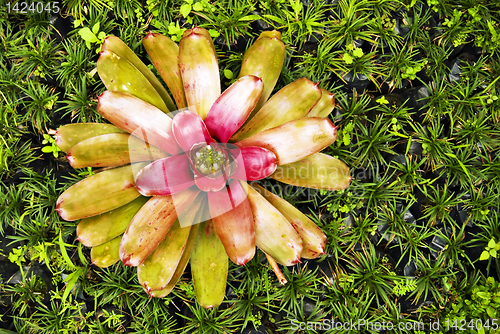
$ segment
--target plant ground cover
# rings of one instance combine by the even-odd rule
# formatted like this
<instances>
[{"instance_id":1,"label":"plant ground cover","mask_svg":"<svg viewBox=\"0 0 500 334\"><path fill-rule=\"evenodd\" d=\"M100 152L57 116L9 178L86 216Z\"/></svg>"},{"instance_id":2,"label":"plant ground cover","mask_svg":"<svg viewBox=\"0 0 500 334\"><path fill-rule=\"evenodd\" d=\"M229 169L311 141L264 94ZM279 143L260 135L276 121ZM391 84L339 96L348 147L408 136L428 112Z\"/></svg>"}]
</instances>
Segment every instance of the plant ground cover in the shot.
<instances>
[{"instance_id":1,"label":"plant ground cover","mask_svg":"<svg viewBox=\"0 0 500 334\"><path fill-rule=\"evenodd\" d=\"M500 4L493 1L445 0L232 1L66 0L41 13L20 13L21 5L2 0L0 8L0 233L0 328L19 333L294 333L325 333L318 325L307 327L307 321L328 324L359 320L395 324L389 333L419 332L398 327L396 323L427 324L420 332L496 333L500 311L499 149ZM281 287L261 252L243 268L231 263L226 298L219 308L206 310L196 305L189 270L171 295L163 299L149 298L137 281L135 270L119 263L105 270L90 264L90 251L75 240L75 223L61 220L53 208L60 192L97 170L91 169L73 170L59 151L52 136L58 127L68 123L102 121L96 110L97 98L105 89L95 70L101 41L110 34L120 37L152 68L140 41L151 30L179 40L184 30L194 25L206 28L214 39L225 89L237 76L244 50L264 30L278 29L288 49L285 64L275 91L304 75L335 94L336 108L330 117L338 127L338 140L324 151L349 165L353 179L350 187L343 192L313 191L265 180L261 183L303 211L323 229L328 238L325 257L282 269L289 283ZM351 332L383 332L375 326ZM439 320L441 329L428 328Z\"/></svg>"}]
</instances>

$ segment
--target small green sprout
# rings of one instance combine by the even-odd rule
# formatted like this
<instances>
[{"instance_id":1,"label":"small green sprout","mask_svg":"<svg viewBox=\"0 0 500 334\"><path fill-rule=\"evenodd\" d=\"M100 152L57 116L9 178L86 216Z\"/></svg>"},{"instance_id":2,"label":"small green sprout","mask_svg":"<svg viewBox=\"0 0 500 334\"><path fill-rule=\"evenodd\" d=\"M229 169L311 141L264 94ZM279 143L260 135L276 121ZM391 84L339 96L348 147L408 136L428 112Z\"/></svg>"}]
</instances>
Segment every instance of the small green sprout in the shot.
<instances>
[{"instance_id":1,"label":"small green sprout","mask_svg":"<svg viewBox=\"0 0 500 334\"><path fill-rule=\"evenodd\" d=\"M491 257L497 258L498 254L497 253L500 249L500 241L496 243L494 238L492 238L488 243L488 244L485 248L485 249L481 254L479 260L481 261L489 259Z\"/></svg>"},{"instance_id":2,"label":"small green sprout","mask_svg":"<svg viewBox=\"0 0 500 334\"><path fill-rule=\"evenodd\" d=\"M376 100L376 102L382 105L383 104L389 104L389 101L384 97L386 96L381 96L380 98Z\"/></svg>"},{"instance_id":3,"label":"small green sprout","mask_svg":"<svg viewBox=\"0 0 500 334\"><path fill-rule=\"evenodd\" d=\"M13 248L11 252L9 253L8 257L9 261L16 264L20 267L22 267L22 263L26 261L25 257L24 256L26 253L26 246L22 246L24 247Z\"/></svg>"},{"instance_id":4,"label":"small green sprout","mask_svg":"<svg viewBox=\"0 0 500 334\"><path fill-rule=\"evenodd\" d=\"M353 59L348 53L344 53L343 58L342 58L345 63L347 64L351 64L353 63Z\"/></svg>"},{"instance_id":5,"label":"small green sprout","mask_svg":"<svg viewBox=\"0 0 500 334\"><path fill-rule=\"evenodd\" d=\"M355 58L360 58L364 56L364 53L362 49L360 48L355 48L354 45L350 44L345 48L349 51L343 54L342 60L347 64L353 64Z\"/></svg>"},{"instance_id":6,"label":"small green sprout","mask_svg":"<svg viewBox=\"0 0 500 334\"><path fill-rule=\"evenodd\" d=\"M394 117L391 119L392 131L397 132L402 129L402 127L397 118Z\"/></svg>"},{"instance_id":7,"label":"small green sprout","mask_svg":"<svg viewBox=\"0 0 500 334\"><path fill-rule=\"evenodd\" d=\"M498 96L494 95L491 96L491 97L487 99L487 103L489 104L493 104L494 102L498 100Z\"/></svg>"},{"instance_id":8,"label":"small green sprout","mask_svg":"<svg viewBox=\"0 0 500 334\"><path fill-rule=\"evenodd\" d=\"M206 0L195 2L192 0L185 0L185 3L180 6L179 12L183 17L187 19L187 22L191 24L193 23L193 17L188 15L191 13L192 9L193 10L197 12L209 12L209 11L213 12L216 8L212 5Z\"/></svg>"},{"instance_id":9,"label":"small green sprout","mask_svg":"<svg viewBox=\"0 0 500 334\"><path fill-rule=\"evenodd\" d=\"M101 50L102 44L107 35L103 30L99 32L100 26L100 22L97 22L92 28L92 30L88 27L81 28L78 32L78 33L82 38L84 40L87 47L90 51L92 44L96 44L100 46L98 48L95 53L99 53Z\"/></svg>"},{"instance_id":10,"label":"small green sprout","mask_svg":"<svg viewBox=\"0 0 500 334\"><path fill-rule=\"evenodd\" d=\"M396 281L395 285L393 288L393 292L396 296L400 297L404 295L417 289L417 286L414 280L408 279L404 279Z\"/></svg>"},{"instance_id":11,"label":"small green sprout","mask_svg":"<svg viewBox=\"0 0 500 334\"><path fill-rule=\"evenodd\" d=\"M179 21L175 22L177 23L172 22L169 24L168 29L168 33L173 41L176 42L180 41L184 32L184 31L188 30L185 28L181 28L179 25Z\"/></svg>"},{"instance_id":12,"label":"small green sprout","mask_svg":"<svg viewBox=\"0 0 500 334\"><path fill-rule=\"evenodd\" d=\"M94 175L95 173L92 169L92 167L87 167L85 170L79 173L78 172L78 176L85 177Z\"/></svg>"},{"instance_id":13,"label":"small green sprout","mask_svg":"<svg viewBox=\"0 0 500 334\"><path fill-rule=\"evenodd\" d=\"M350 144L351 140L351 135L354 129L354 124L355 123L351 122L347 124L340 130L338 132L339 140L340 138L343 139L338 141L339 144L342 143L346 146L347 146Z\"/></svg>"},{"instance_id":14,"label":"small green sprout","mask_svg":"<svg viewBox=\"0 0 500 334\"><path fill-rule=\"evenodd\" d=\"M427 60L424 61L418 64L413 64L413 66L405 66L401 67L401 71L403 72L400 76L404 79L416 80L416 74L421 71L426 64L427 64Z\"/></svg>"},{"instance_id":15,"label":"small green sprout","mask_svg":"<svg viewBox=\"0 0 500 334\"><path fill-rule=\"evenodd\" d=\"M55 139L51 136L47 134L43 134L44 139L42 142L43 145L49 144L49 146L45 146L42 148L42 152L45 153L53 153L54 157L58 159L59 153L61 150L57 145Z\"/></svg>"}]
</instances>

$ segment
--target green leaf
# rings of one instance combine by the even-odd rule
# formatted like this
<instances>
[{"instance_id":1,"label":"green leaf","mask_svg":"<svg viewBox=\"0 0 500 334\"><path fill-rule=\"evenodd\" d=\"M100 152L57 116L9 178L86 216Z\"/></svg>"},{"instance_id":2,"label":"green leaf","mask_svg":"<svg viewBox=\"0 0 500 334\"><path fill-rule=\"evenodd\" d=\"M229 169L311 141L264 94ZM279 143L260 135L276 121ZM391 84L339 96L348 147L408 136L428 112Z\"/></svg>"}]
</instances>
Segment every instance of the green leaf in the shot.
<instances>
[{"instance_id":1,"label":"green leaf","mask_svg":"<svg viewBox=\"0 0 500 334\"><path fill-rule=\"evenodd\" d=\"M99 31L100 27L100 22L98 22L92 27L92 31L96 36Z\"/></svg>"},{"instance_id":2,"label":"green leaf","mask_svg":"<svg viewBox=\"0 0 500 334\"><path fill-rule=\"evenodd\" d=\"M228 69L224 69L224 75L228 80L229 78L229 80L233 78L234 75L232 71Z\"/></svg>"},{"instance_id":3,"label":"green leaf","mask_svg":"<svg viewBox=\"0 0 500 334\"><path fill-rule=\"evenodd\" d=\"M497 256L497 251L495 249L491 249L489 252L489 253L491 256L496 258Z\"/></svg>"},{"instance_id":4,"label":"green leaf","mask_svg":"<svg viewBox=\"0 0 500 334\"><path fill-rule=\"evenodd\" d=\"M97 36L99 40L104 40L102 39L106 38L106 33L104 31L100 31L102 32L99 32L98 36Z\"/></svg>"},{"instance_id":5,"label":"green leaf","mask_svg":"<svg viewBox=\"0 0 500 334\"><path fill-rule=\"evenodd\" d=\"M488 306L486 309L487 312L489 317L495 319L496 317L496 311L492 306Z\"/></svg>"},{"instance_id":6,"label":"green leaf","mask_svg":"<svg viewBox=\"0 0 500 334\"><path fill-rule=\"evenodd\" d=\"M95 35L88 27L84 27L78 31L79 34L82 38L84 40L88 43L94 43L98 41L97 37ZM90 47L90 44L87 45Z\"/></svg>"},{"instance_id":7,"label":"green leaf","mask_svg":"<svg viewBox=\"0 0 500 334\"><path fill-rule=\"evenodd\" d=\"M348 53L344 53L343 58L342 58L346 64L351 64L353 63L353 59Z\"/></svg>"},{"instance_id":8,"label":"green leaf","mask_svg":"<svg viewBox=\"0 0 500 334\"><path fill-rule=\"evenodd\" d=\"M485 299L490 299L491 297L490 293L482 291L479 291L475 294L479 297Z\"/></svg>"},{"instance_id":9,"label":"green leaf","mask_svg":"<svg viewBox=\"0 0 500 334\"><path fill-rule=\"evenodd\" d=\"M495 240L493 238L489 240L488 245L489 248L494 248L496 244Z\"/></svg>"},{"instance_id":10,"label":"green leaf","mask_svg":"<svg viewBox=\"0 0 500 334\"><path fill-rule=\"evenodd\" d=\"M362 57L364 54L361 48L357 48L353 50L353 55L358 58Z\"/></svg>"},{"instance_id":11,"label":"green leaf","mask_svg":"<svg viewBox=\"0 0 500 334\"><path fill-rule=\"evenodd\" d=\"M296 0L294 4L293 1L294 0L290 0L291 4L293 4L293 8L296 15L299 15L302 11L303 9L301 0Z\"/></svg>"},{"instance_id":12,"label":"green leaf","mask_svg":"<svg viewBox=\"0 0 500 334\"><path fill-rule=\"evenodd\" d=\"M62 282L67 282L64 293L62 299L64 301L65 301L72 289L78 281L79 277L84 274L84 272L85 268L81 267L74 272L68 275L64 281Z\"/></svg>"},{"instance_id":13,"label":"green leaf","mask_svg":"<svg viewBox=\"0 0 500 334\"><path fill-rule=\"evenodd\" d=\"M183 4L180 8L180 13L185 19L188 16L191 11L192 7L190 4Z\"/></svg>"},{"instance_id":14,"label":"green leaf","mask_svg":"<svg viewBox=\"0 0 500 334\"><path fill-rule=\"evenodd\" d=\"M42 147L42 152L44 153L48 153L53 152L52 146L44 146L46 147Z\"/></svg>"},{"instance_id":15,"label":"green leaf","mask_svg":"<svg viewBox=\"0 0 500 334\"><path fill-rule=\"evenodd\" d=\"M487 260L490 256L489 252L485 251L484 250L481 254L479 259L480 261Z\"/></svg>"},{"instance_id":16,"label":"green leaf","mask_svg":"<svg viewBox=\"0 0 500 334\"><path fill-rule=\"evenodd\" d=\"M245 16L239 19L238 21L248 21L259 20L260 18L260 16L258 15L248 15L246 16Z\"/></svg>"},{"instance_id":17,"label":"green leaf","mask_svg":"<svg viewBox=\"0 0 500 334\"><path fill-rule=\"evenodd\" d=\"M193 10L198 11L203 11L204 7L202 3L200 2L198 2L193 5Z\"/></svg>"},{"instance_id":18,"label":"green leaf","mask_svg":"<svg viewBox=\"0 0 500 334\"><path fill-rule=\"evenodd\" d=\"M376 100L377 103L382 104L389 104L389 101L384 97L386 96L383 96ZM393 120L395 119L394 117ZM396 121L397 123L397 118ZM393 121L392 123L394 123Z\"/></svg>"},{"instance_id":19,"label":"green leaf","mask_svg":"<svg viewBox=\"0 0 500 334\"><path fill-rule=\"evenodd\" d=\"M286 23L285 21L278 17L277 16L265 14L264 16L263 14L263 17L268 18L279 23L280 24L285 25Z\"/></svg>"},{"instance_id":20,"label":"green leaf","mask_svg":"<svg viewBox=\"0 0 500 334\"><path fill-rule=\"evenodd\" d=\"M212 38L216 38L220 36L220 32L216 31L218 30L213 29L209 29L209 31L208 31L210 35Z\"/></svg>"},{"instance_id":21,"label":"green leaf","mask_svg":"<svg viewBox=\"0 0 500 334\"><path fill-rule=\"evenodd\" d=\"M491 21L489 20L487 20L487 24L491 34L492 34L493 38L496 38L497 36L497 34L493 25Z\"/></svg>"},{"instance_id":22,"label":"green leaf","mask_svg":"<svg viewBox=\"0 0 500 334\"><path fill-rule=\"evenodd\" d=\"M66 250L66 245L69 246L74 247L74 246L67 244L65 244L62 238L62 233L60 232L59 236L59 240L58 244L60 247L61 256L62 256L65 261L67 265L68 269L72 270L76 268L77 268L73 263L69 257Z\"/></svg>"}]
</instances>

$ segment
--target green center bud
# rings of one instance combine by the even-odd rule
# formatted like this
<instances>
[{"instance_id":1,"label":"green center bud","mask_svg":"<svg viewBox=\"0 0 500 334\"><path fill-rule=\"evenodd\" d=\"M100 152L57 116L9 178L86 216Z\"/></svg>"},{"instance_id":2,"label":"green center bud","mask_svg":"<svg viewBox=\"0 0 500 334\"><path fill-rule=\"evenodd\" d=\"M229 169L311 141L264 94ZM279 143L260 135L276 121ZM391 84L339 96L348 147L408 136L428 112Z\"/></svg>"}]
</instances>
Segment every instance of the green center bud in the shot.
<instances>
[{"instance_id":1,"label":"green center bud","mask_svg":"<svg viewBox=\"0 0 500 334\"><path fill-rule=\"evenodd\" d=\"M197 171L206 176L217 172L221 170L226 163L226 158L223 152L209 145L206 145L197 151L194 158Z\"/></svg>"}]
</instances>

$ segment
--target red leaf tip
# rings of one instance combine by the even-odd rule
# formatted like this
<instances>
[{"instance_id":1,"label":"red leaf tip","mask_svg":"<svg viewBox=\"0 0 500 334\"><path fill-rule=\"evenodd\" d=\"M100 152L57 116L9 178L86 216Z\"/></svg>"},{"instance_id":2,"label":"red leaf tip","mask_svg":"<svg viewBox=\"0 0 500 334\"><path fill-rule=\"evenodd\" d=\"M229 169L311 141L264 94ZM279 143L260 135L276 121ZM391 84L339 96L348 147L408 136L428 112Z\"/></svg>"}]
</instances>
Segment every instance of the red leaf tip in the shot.
<instances>
[{"instance_id":1,"label":"red leaf tip","mask_svg":"<svg viewBox=\"0 0 500 334\"><path fill-rule=\"evenodd\" d=\"M123 264L126 266L132 266L132 263L131 265L130 259L132 256L131 254L127 254L122 260Z\"/></svg>"}]
</instances>

